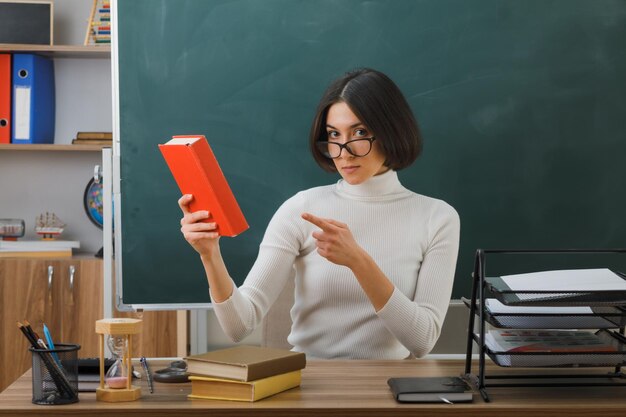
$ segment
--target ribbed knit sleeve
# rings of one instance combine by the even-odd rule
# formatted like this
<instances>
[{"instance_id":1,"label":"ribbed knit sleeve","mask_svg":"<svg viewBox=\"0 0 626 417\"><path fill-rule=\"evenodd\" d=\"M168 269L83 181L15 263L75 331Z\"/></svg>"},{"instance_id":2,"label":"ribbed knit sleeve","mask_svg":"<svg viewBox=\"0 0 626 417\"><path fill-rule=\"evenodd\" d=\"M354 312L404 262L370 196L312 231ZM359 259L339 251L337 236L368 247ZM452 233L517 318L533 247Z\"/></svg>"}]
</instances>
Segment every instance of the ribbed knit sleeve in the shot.
<instances>
[{"instance_id":1,"label":"ribbed knit sleeve","mask_svg":"<svg viewBox=\"0 0 626 417\"><path fill-rule=\"evenodd\" d=\"M429 353L438 339L448 307L451 295L459 246L460 226L460 220L456 211L450 206L442 202L436 210L432 210L428 226L428 245L419 271L415 292L412 298L406 296L396 288L385 306L377 312L378 317L382 319L387 329L416 357L421 357Z\"/></svg>"},{"instance_id":2,"label":"ribbed knit sleeve","mask_svg":"<svg viewBox=\"0 0 626 417\"><path fill-rule=\"evenodd\" d=\"M295 257L299 254L301 245L304 238L301 230L303 221L300 216L302 212L299 194L297 194L282 205L271 219L260 247L258 256L243 285L238 288L233 282L233 292L230 298L220 303L213 303L215 313L222 328L227 336L234 342L239 341L252 332L261 321L282 290L285 284L292 274Z\"/></svg>"}]
</instances>

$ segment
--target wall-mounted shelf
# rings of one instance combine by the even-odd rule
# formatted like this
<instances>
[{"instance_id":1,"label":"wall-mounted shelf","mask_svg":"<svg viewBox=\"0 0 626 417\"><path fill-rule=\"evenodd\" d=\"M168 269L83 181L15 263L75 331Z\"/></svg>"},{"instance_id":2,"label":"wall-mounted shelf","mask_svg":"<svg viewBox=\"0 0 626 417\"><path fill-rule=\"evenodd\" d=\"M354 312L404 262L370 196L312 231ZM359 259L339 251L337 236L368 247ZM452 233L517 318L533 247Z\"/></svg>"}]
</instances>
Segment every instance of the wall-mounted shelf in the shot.
<instances>
[{"instance_id":1,"label":"wall-mounted shelf","mask_svg":"<svg viewBox=\"0 0 626 417\"><path fill-rule=\"evenodd\" d=\"M87 152L101 151L107 145L82 145L60 144L0 144L0 151L74 151L89 151Z\"/></svg>"},{"instance_id":2,"label":"wall-mounted shelf","mask_svg":"<svg viewBox=\"0 0 626 417\"><path fill-rule=\"evenodd\" d=\"M56 58L99 58L106 59L110 58L111 50L110 45L91 45L87 46L81 45L36 45L14 44L0 44L0 52L26 52L35 53Z\"/></svg>"}]
</instances>

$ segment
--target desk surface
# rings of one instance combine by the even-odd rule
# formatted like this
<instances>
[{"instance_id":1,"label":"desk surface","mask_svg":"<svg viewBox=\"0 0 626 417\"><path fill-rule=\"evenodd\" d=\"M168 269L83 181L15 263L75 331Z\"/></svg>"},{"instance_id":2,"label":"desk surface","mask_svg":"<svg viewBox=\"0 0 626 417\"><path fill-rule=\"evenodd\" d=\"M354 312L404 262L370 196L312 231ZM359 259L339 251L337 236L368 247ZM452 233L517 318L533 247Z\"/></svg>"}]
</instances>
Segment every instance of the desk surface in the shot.
<instances>
[{"instance_id":1,"label":"desk surface","mask_svg":"<svg viewBox=\"0 0 626 417\"><path fill-rule=\"evenodd\" d=\"M463 372L463 362L456 360L406 360L402 361L310 361L303 371L302 386L254 403L245 403L224 401L190 400L186 397L190 390L190 384L171 384L155 383L155 394L148 393L145 380L141 380L143 397L138 401L122 403L104 403L95 401L95 393L80 393L80 402L65 406L44 406L31 404L31 375L29 370L0 395L0 415L36 415L57 416L78 415L151 416L180 415L215 416L219 415L238 416L243 415L266 416L314 416L323 415L360 416L364 415L387 416L415 415L424 416L488 416L525 417L529 415L570 416L586 416L599 415L605 417L626 415L626 387L544 388L489 388L491 403L484 403L479 394L475 394L473 404L400 404L395 402L386 383L390 376L441 376L458 375ZM489 364L488 373L510 373L517 370L499 368ZM159 367L151 364L153 370Z\"/></svg>"}]
</instances>

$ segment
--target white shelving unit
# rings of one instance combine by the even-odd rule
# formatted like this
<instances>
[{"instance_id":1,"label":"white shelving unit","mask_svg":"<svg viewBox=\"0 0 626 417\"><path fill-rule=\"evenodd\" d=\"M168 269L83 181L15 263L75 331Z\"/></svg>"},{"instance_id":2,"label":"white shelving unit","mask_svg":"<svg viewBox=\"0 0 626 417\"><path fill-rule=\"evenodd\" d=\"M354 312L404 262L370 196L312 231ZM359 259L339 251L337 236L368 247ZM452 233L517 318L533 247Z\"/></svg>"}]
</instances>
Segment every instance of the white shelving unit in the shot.
<instances>
[{"instance_id":1,"label":"white shelving unit","mask_svg":"<svg viewBox=\"0 0 626 417\"><path fill-rule=\"evenodd\" d=\"M70 145L77 131L112 131L112 120L110 68L111 47L107 45L90 46L76 45L34 45L0 44L0 53L32 53L46 56L54 60L56 97L55 144L0 144L0 218L23 218L26 223L26 239L35 239L34 220L39 213L48 211L56 213L67 225L63 238L82 242L80 251L93 255L102 245L102 231L90 222L85 213L82 203L84 190L94 171L94 166L102 163L101 151L103 147L91 145Z\"/></svg>"}]
</instances>

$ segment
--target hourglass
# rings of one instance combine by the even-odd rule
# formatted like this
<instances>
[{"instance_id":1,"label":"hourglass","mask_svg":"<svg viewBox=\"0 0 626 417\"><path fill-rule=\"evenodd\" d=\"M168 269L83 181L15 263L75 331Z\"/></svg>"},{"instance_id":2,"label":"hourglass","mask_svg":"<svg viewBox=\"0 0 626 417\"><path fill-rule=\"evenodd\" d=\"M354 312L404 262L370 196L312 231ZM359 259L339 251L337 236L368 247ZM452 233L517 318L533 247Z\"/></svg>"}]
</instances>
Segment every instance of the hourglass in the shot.
<instances>
[{"instance_id":1,"label":"hourglass","mask_svg":"<svg viewBox=\"0 0 626 417\"><path fill-rule=\"evenodd\" d=\"M96 321L96 331L100 338L100 385L96 390L96 398L100 401L113 402L132 401L141 397L141 389L131 384L132 374L131 356L132 352L131 335L139 333L142 321L138 319L122 318L106 319ZM109 369L105 376L104 369L104 347L105 339L108 346L115 359L114 363Z\"/></svg>"}]
</instances>

